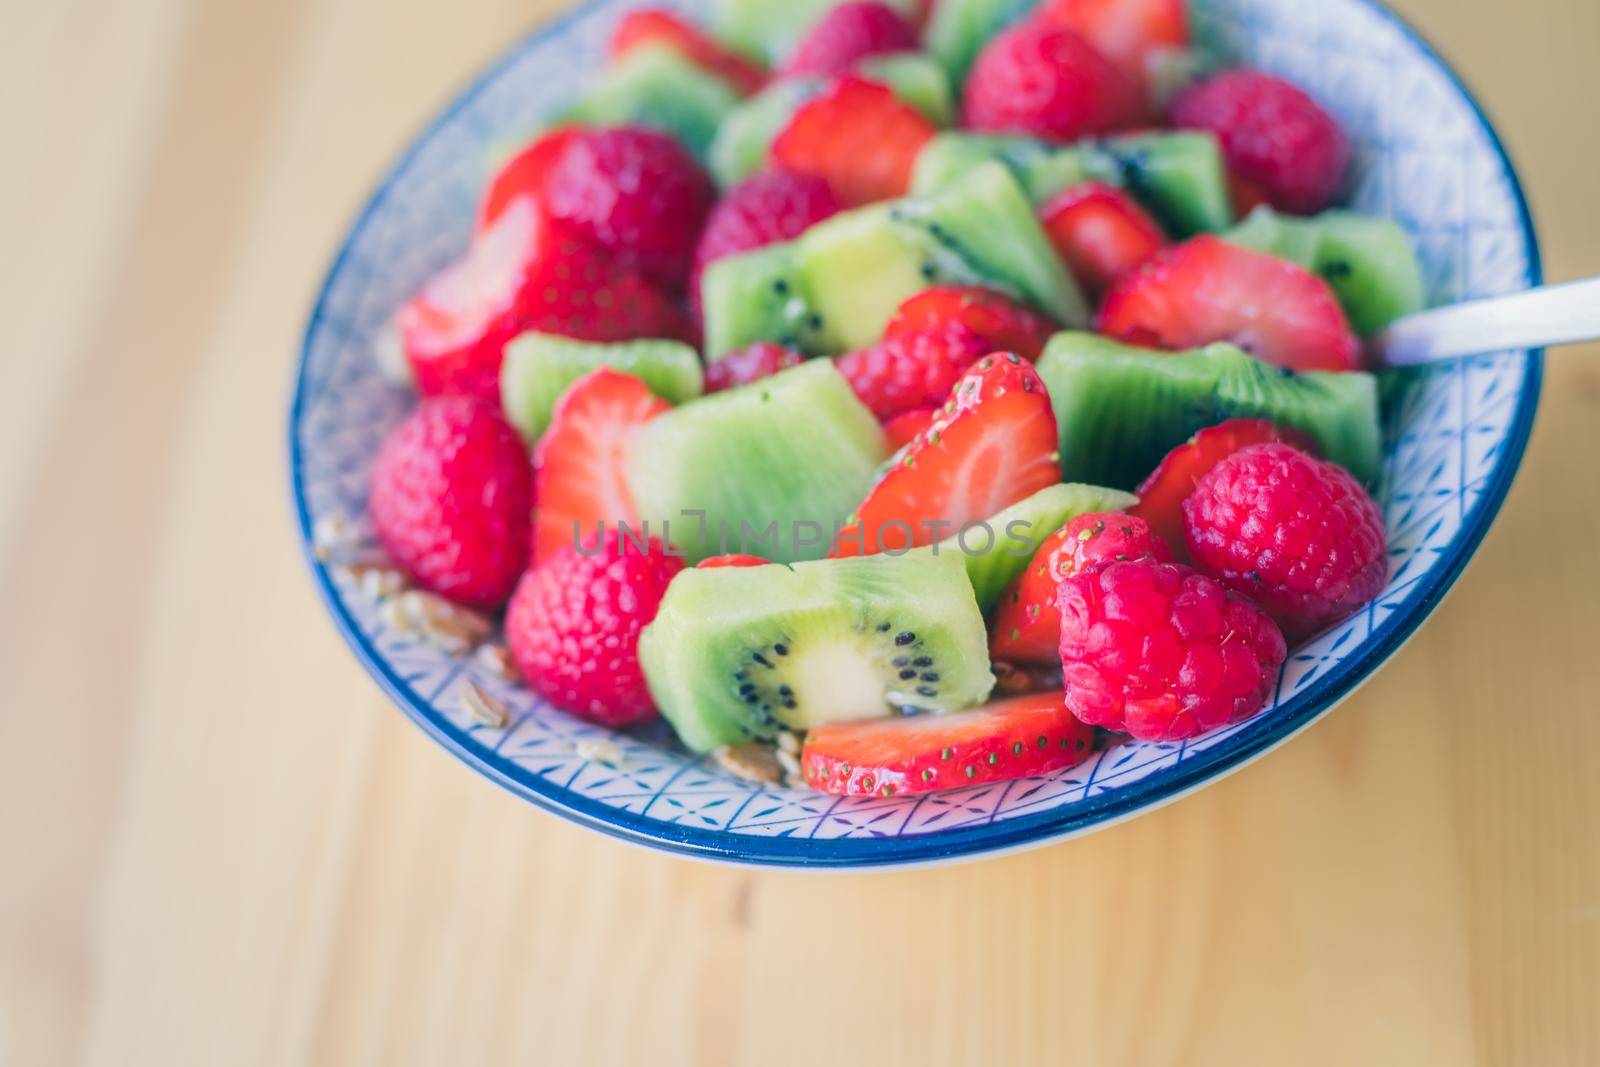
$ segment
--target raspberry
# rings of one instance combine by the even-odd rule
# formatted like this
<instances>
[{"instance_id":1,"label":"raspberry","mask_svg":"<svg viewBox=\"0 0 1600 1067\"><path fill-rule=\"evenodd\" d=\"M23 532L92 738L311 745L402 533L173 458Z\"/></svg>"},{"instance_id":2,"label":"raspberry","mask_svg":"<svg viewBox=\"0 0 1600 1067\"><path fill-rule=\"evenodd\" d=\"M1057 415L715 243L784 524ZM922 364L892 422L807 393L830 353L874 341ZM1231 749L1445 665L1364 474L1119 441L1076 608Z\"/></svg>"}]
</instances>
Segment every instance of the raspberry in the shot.
<instances>
[{"instance_id":1,"label":"raspberry","mask_svg":"<svg viewBox=\"0 0 1600 1067\"><path fill-rule=\"evenodd\" d=\"M392 560L422 585L461 604L491 608L505 601L529 556L531 491L529 462L522 441L490 402L464 396L427 399L388 436L379 452L372 477L369 506L379 540Z\"/></svg>"},{"instance_id":2,"label":"raspberry","mask_svg":"<svg viewBox=\"0 0 1600 1067\"><path fill-rule=\"evenodd\" d=\"M978 55L967 81L964 97L964 123L974 130L1027 133L1065 143L1128 124L1139 114L1139 91L1124 73L1078 35L1042 21L1023 23L994 37Z\"/></svg>"},{"instance_id":3,"label":"raspberry","mask_svg":"<svg viewBox=\"0 0 1600 1067\"><path fill-rule=\"evenodd\" d=\"M1185 566L1146 557L1138 560L1101 562L1062 581L1058 590L1061 630L1060 650L1067 707L1085 723L1127 732L1142 740L1167 741L1183 739L1252 716L1264 706L1286 654L1285 640L1273 620L1251 601Z\"/></svg>"},{"instance_id":4,"label":"raspberry","mask_svg":"<svg viewBox=\"0 0 1600 1067\"><path fill-rule=\"evenodd\" d=\"M841 205L824 178L780 169L758 172L735 185L711 210L695 250L690 290L697 307L699 302L699 280L705 268L718 259L793 238L812 225L840 211Z\"/></svg>"},{"instance_id":5,"label":"raspberry","mask_svg":"<svg viewBox=\"0 0 1600 1067\"><path fill-rule=\"evenodd\" d=\"M727 353L705 366L704 391L709 394L749 383L798 365L804 360L800 353L774 342L761 341Z\"/></svg>"},{"instance_id":6,"label":"raspberry","mask_svg":"<svg viewBox=\"0 0 1600 1067\"><path fill-rule=\"evenodd\" d=\"M1337 465L1311 457L1287 444L1267 443L1244 448L1223 459L1200 479L1182 505L1187 540L1197 568L1257 600L1277 620L1292 641L1306 637L1359 609L1382 591L1387 575L1385 528L1381 509L1355 478Z\"/></svg>"},{"instance_id":7,"label":"raspberry","mask_svg":"<svg viewBox=\"0 0 1600 1067\"><path fill-rule=\"evenodd\" d=\"M910 409L936 406L944 402L951 388L966 370L988 351L988 345L973 331L960 322L950 322L942 328L895 334L870 347L839 356L836 364L855 392L880 420L886 421Z\"/></svg>"},{"instance_id":8,"label":"raspberry","mask_svg":"<svg viewBox=\"0 0 1600 1067\"><path fill-rule=\"evenodd\" d=\"M709 177L673 137L651 129L618 127L586 131L572 139L551 167L545 185L549 214L571 226L577 234L658 284L677 289L684 287L702 224L715 196Z\"/></svg>"},{"instance_id":9,"label":"raspberry","mask_svg":"<svg viewBox=\"0 0 1600 1067\"><path fill-rule=\"evenodd\" d=\"M639 633L653 619L671 578L685 567L682 560L667 554L660 541L652 538L644 547L610 529L580 546L568 545L541 561L520 580L508 609L505 629L510 652L528 686L556 706L588 720L608 726L621 726L646 721L656 713L637 655Z\"/></svg>"},{"instance_id":10,"label":"raspberry","mask_svg":"<svg viewBox=\"0 0 1600 1067\"><path fill-rule=\"evenodd\" d=\"M800 41L782 72L786 76L832 75L850 70L858 60L874 55L918 49L917 32L896 10L875 0L848 0L834 7L814 24Z\"/></svg>"},{"instance_id":11,"label":"raspberry","mask_svg":"<svg viewBox=\"0 0 1600 1067\"><path fill-rule=\"evenodd\" d=\"M1335 200L1350 160L1350 144L1336 121L1308 95L1294 85L1256 70L1229 70L1187 89L1173 103L1170 116L1174 126L1211 131L1217 136L1231 173L1245 188L1259 191L1275 208L1292 213L1315 214Z\"/></svg>"}]
</instances>

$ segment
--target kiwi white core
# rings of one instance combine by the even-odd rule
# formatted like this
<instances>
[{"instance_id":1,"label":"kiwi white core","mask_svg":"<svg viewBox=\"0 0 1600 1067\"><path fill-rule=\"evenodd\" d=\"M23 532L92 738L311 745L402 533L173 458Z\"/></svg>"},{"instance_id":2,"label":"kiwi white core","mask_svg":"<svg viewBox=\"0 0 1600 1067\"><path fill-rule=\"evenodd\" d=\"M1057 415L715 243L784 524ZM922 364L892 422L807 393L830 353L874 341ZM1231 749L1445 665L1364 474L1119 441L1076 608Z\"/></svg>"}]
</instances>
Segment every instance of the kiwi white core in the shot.
<instances>
[{"instance_id":1,"label":"kiwi white core","mask_svg":"<svg viewBox=\"0 0 1600 1067\"><path fill-rule=\"evenodd\" d=\"M833 640L798 649L788 665L790 675L802 682L795 687L805 695L805 717L810 723L852 721L883 716L892 708L887 702L877 658L859 644L846 640Z\"/></svg>"}]
</instances>

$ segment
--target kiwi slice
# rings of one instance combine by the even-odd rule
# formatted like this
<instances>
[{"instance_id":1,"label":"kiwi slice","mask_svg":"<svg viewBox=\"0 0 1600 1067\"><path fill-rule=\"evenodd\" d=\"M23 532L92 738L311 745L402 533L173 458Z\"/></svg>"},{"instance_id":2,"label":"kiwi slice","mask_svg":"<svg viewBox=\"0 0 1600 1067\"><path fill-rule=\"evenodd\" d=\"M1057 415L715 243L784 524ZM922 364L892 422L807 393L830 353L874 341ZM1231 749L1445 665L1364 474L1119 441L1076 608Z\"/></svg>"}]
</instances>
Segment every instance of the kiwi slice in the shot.
<instances>
[{"instance_id":1,"label":"kiwi slice","mask_svg":"<svg viewBox=\"0 0 1600 1067\"><path fill-rule=\"evenodd\" d=\"M703 387L702 365L695 349L678 341L651 339L614 343L591 343L553 335L528 332L507 344L500 374L500 395L503 412L531 447L548 426L555 403L570 384L602 365L637 376L662 398L677 404L701 394Z\"/></svg>"},{"instance_id":2,"label":"kiwi slice","mask_svg":"<svg viewBox=\"0 0 1600 1067\"><path fill-rule=\"evenodd\" d=\"M708 360L714 360L731 351L761 339L775 341L808 354L824 352L821 330L822 320L807 287L806 279L797 268L798 252L796 244L785 241L711 263L700 280L705 331L704 342Z\"/></svg>"},{"instance_id":3,"label":"kiwi slice","mask_svg":"<svg viewBox=\"0 0 1600 1067\"><path fill-rule=\"evenodd\" d=\"M829 360L813 360L762 380L689 402L648 422L633 436L627 464L627 481L640 517L693 561L729 551L753 553L782 562L819 558L826 553L838 528L870 487L874 469L888 451L881 427Z\"/></svg>"},{"instance_id":4,"label":"kiwi slice","mask_svg":"<svg viewBox=\"0 0 1600 1067\"><path fill-rule=\"evenodd\" d=\"M1226 229L1234 219L1220 148L1213 134L1196 131L1164 131L1110 138L1099 144L1121 172L1122 184L1154 214L1168 234L1179 238Z\"/></svg>"},{"instance_id":5,"label":"kiwi slice","mask_svg":"<svg viewBox=\"0 0 1600 1067\"><path fill-rule=\"evenodd\" d=\"M1119 182L1121 174L1106 154L1077 148L1061 148L1033 138L1017 135L943 131L930 140L919 153L914 166L911 192L916 195L927 195L945 190L978 165L991 161L1002 163L1024 189L1033 205L1038 206L1065 187L1090 179Z\"/></svg>"},{"instance_id":6,"label":"kiwi slice","mask_svg":"<svg viewBox=\"0 0 1600 1067\"><path fill-rule=\"evenodd\" d=\"M955 710L983 703L993 686L984 622L959 558L921 552L742 568L690 569L674 578L653 621L641 634L638 655L654 700L686 746L697 752L774 736L781 730L807 730L824 724L913 713Z\"/></svg>"},{"instance_id":7,"label":"kiwi slice","mask_svg":"<svg viewBox=\"0 0 1600 1067\"><path fill-rule=\"evenodd\" d=\"M1375 379L1365 372L1292 372L1261 362L1231 344L1218 343L1184 353L1166 353L1133 347L1091 334L1070 332L1054 336L1036 366L1048 389L1061 432L1063 478L1131 489L1172 449L1200 429L1234 417L1265 417L1300 429L1316 440L1324 455L1369 484L1377 479L1382 462Z\"/></svg>"},{"instance_id":8,"label":"kiwi slice","mask_svg":"<svg viewBox=\"0 0 1600 1067\"><path fill-rule=\"evenodd\" d=\"M676 137L696 158L705 159L722 120L739 102L739 94L727 82L689 61L678 51L662 44L646 44L630 50L607 67L599 80L559 118L567 122L596 126L641 125L659 129Z\"/></svg>"},{"instance_id":9,"label":"kiwi slice","mask_svg":"<svg viewBox=\"0 0 1600 1067\"><path fill-rule=\"evenodd\" d=\"M1364 336L1375 333L1400 316L1420 310L1426 305L1420 264L1405 233L1393 220L1336 209L1308 219L1281 215L1263 205L1222 236L1230 242L1288 259L1323 277L1337 295L1356 331Z\"/></svg>"},{"instance_id":10,"label":"kiwi slice","mask_svg":"<svg viewBox=\"0 0 1600 1067\"><path fill-rule=\"evenodd\" d=\"M1013 579L1024 570L1045 539L1074 517L1091 512L1121 510L1132 506L1138 499L1127 492L1093 485L1066 483L1045 488L987 519L984 526L951 536L932 547L937 554L954 553L962 558L980 608L987 614Z\"/></svg>"},{"instance_id":11,"label":"kiwi slice","mask_svg":"<svg viewBox=\"0 0 1600 1067\"><path fill-rule=\"evenodd\" d=\"M985 44L1000 31L1027 16L1038 4L1039 0L940 0L935 4L924 34L924 46L944 67L952 81L959 86L964 82L973 63Z\"/></svg>"},{"instance_id":12,"label":"kiwi slice","mask_svg":"<svg viewBox=\"0 0 1600 1067\"><path fill-rule=\"evenodd\" d=\"M887 85L903 103L910 105L932 124L941 127L950 125L954 118L954 102L949 78L941 66L924 54L913 52L899 52L866 57L857 63L855 72L866 79Z\"/></svg>"}]
</instances>

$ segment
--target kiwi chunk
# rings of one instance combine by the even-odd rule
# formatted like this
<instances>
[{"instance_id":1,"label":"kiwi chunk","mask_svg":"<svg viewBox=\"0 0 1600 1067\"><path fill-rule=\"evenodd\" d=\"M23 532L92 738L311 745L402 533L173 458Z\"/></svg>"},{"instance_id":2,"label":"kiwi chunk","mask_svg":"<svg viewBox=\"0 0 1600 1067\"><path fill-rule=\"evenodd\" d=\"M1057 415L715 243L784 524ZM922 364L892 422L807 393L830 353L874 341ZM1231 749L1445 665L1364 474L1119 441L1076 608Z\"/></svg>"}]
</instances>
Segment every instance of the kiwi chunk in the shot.
<instances>
[{"instance_id":1,"label":"kiwi chunk","mask_svg":"<svg viewBox=\"0 0 1600 1067\"><path fill-rule=\"evenodd\" d=\"M831 723L913 713L955 710L983 703L993 686L984 623L961 561L954 556L918 552L744 568L690 569L674 578L653 621L640 636L639 657L654 700L686 746L697 752L774 736L781 730L804 730Z\"/></svg>"},{"instance_id":2,"label":"kiwi chunk","mask_svg":"<svg viewBox=\"0 0 1600 1067\"><path fill-rule=\"evenodd\" d=\"M1026 192L1031 203L1037 207L1064 188L1089 179L1120 183L1120 171L1106 154L1080 148L1062 148L1027 136L947 130L936 135L919 152L914 167L911 192L916 195L928 195L947 189L975 167L991 161L1003 164Z\"/></svg>"},{"instance_id":3,"label":"kiwi chunk","mask_svg":"<svg viewBox=\"0 0 1600 1067\"><path fill-rule=\"evenodd\" d=\"M823 353L822 318L810 294L805 276L799 270L797 245L785 241L711 263L700 279L707 359L714 360L731 351L759 340L773 340L807 354Z\"/></svg>"},{"instance_id":4,"label":"kiwi chunk","mask_svg":"<svg viewBox=\"0 0 1600 1067\"><path fill-rule=\"evenodd\" d=\"M1425 307L1424 284L1417 256L1404 231L1393 220L1336 209L1308 219L1280 215L1262 205L1237 226L1221 235L1230 242L1288 259L1323 277L1337 295L1356 331L1364 336L1378 332L1395 319Z\"/></svg>"},{"instance_id":5,"label":"kiwi chunk","mask_svg":"<svg viewBox=\"0 0 1600 1067\"><path fill-rule=\"evenodd\" d=\"M865 79L887 85L901 101L915 109L932 124L941 127L950 125L954 118L954 103L950 80L940 65L925 55L915 52L896 52L865 57L856 64L855 72Z\"/></svg>"},{"instance_id":6,"label":"kiwi chunk","mask_svg":"<svg viewBox=\"0 0 1600 1067\"><path fill-rule=\"evenodd\" d=\"M837 529L869 489L875 468L888 451L881 427L829 360L813 360L756 382L692 401L647 423L632 438L626 478L640 517L693 561L729 551L753 553L785 563L824 556Z\"/></svg>"},{"instance_id":7,"label":"kiwi chunk","mask_svg":"<svg viewBox=\"0 0 1600 1067\"><path fill-rule=\"evenodd\" d=\"M597 126L640 125L659 129L676 137L696 158L705 159L722 120L737 104L740 96L728 83L689 61L676 50L661 44L646 44L630 50L611 64L596 83L560 117L567 122Z\"/></svg>"},{"instance_id":8,"label":"kiwi chunk","mask_svg":"<svg viewBox=\"0 0 1600 1067\"><path fill-rule=\"evenodd\" d=\"M704 373L696 350L678 341L650 339L613 343L585 342L559 336L531 332L522 334L507 345L500 373L500 399L507 418L530 446L538 440L548 426L556 402L572 383L598 367L607 366L640 378L654 393L675 404L702 394Z\"/></svg>"},{"instance_id":9,"label":"kiwi chunk","mask_svg":"<svg viewBox=\"0 0 1600 1067\"><path fill-rule=\"evenodd\" d=\"M1364 482L1373 483L1380 473L1381 449L1376 386L1373 376L1363 372L1291 372L1256 360L1232 344L1218 343L1184 353L1166 353L1124 345L1092 334L1069 332L1052 337L1036 366L1047 387L1060 429L1063 478L1131 489L1172 449L1200 429L1234 417L1263 417L1301 429L1317 442L1325 457L1343 465Z\"/></svg>"},{"instance_id":10,"label":"kiwi chunk","mask_svg":"<svg viewBox=\"0 0 1600 1067\"><path fill-rule=\"evenodd\" d=\"M712 0L709 13L709 25L714 35L738 51L770 66L781 66L808 28L842 0ZM889 5L908 18L916 16L916 0L885 0Z\"/></svg>"},{"instance_id":11,"label":"kiwi chunk","mask_svg":"<svg viewBox=\"0 0 1600 1067\"><path fill-rule=\"evenodd\" d=\"M982 527L953 535L933 547L938 554L955 553L962 558L981 610L988 614L1011 581L1025 569L1042 543L1069 520L1085 513L1121 510L1132 506L1138 499L1127 492L1093 485L1065 483L1045 488L987 519Z\"/></svg>"},{"instance_id":12,"label":"kiwi chunk","mask_svg":"<svg viewBox=\"0 0 1600 1067\"><path fill-rule=\"evenodd\" d=\"M974 60L987 42L1000 31L1027 16L1038 4L1039 0L940 0L935 4L924 34L925 47L944 66L954 84L961 85L965 80Z\"/></svg>"},{"instance_id":13,"label":"kiwi chunk","mask_svg":"<svg viewBox=\"0 0 1600 1067\"><path fill-rule=\"evenodd\" d=\"M1228 228L1234 218L1219 144L1213 134L1196 131L1164 131L1110 138L1100 143L1100 149L1109 155L1121 173L1122 184L1153 213L1169 235L1181 238Z\"/></svg>"}]
</instances>

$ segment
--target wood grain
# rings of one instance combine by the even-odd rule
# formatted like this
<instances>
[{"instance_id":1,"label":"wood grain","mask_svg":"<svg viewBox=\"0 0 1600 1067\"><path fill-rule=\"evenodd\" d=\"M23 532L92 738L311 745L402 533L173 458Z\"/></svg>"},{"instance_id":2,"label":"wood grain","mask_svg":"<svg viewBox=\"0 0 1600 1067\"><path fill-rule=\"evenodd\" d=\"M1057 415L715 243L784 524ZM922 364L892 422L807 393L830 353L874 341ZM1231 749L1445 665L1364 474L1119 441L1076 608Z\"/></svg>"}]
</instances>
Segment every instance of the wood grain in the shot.
<instances>
[{"instance_id":1,"label":"wood grain","mask_svg":"<svg viewBox=\"0 0 1600 1067\"><path fill-rule=\"evenodd\" d=\"M1174 807L1061 847L952 869L863 877L812 877L711 868L634 849L538 813L461 767L388 706L336 639L298 565L285 498L282 421L296 339L315 284L348 217L409 132L477 67L557 3L288 0L275 4L70 0L7 10L0 54L6 162L0 299L0 793L0 1064L818 1063L834 1058L895 1063L1600 1063L1600 660L1598 656L1600 363L1593 348L1555 354L1526 467L1477 559L1433 622L1349 704L1286 749ZM1513 13L1491 0L1408 0L1398 5L1471 75L1524 168L1554 279L1600 271L1593 123L1579 102L1600 97L1600 9L1590 0L1533 0Z\"/></svg>"}]
</instances>

